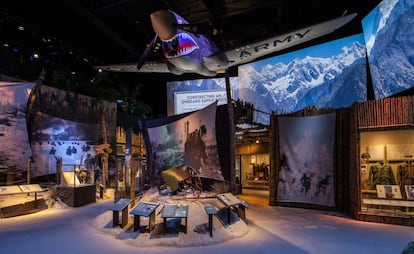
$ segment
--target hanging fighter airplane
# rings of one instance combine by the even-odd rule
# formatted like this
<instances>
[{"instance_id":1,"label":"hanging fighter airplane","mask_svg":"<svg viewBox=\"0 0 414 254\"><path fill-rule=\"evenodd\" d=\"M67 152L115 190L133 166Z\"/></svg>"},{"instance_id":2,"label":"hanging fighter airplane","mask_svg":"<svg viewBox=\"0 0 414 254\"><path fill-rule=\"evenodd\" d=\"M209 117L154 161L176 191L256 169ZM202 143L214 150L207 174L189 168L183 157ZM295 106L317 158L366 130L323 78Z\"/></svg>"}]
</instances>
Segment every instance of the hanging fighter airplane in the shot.
<instances>
[{"instance_id":1,"label":"hanging fighter airplane","mask_svg":"<svg viewBox=\"0 0 414 254\"><path fill-rule=\"evenodd\" d=\"M330 33L350 22L357 14L355 13L344 15L340 17L306 27L287 33L279 35L244 46L225 51L221 51L209 37L203 34L196 32L195 26L191 26L186 20L173 11L167 10L159 10L151 13L151 23L155 34L154 38L145 50L138 62L134 63L116 64L97 66L94 68L114 72L172 73L178 75L185 73L196 73L205 76L214 76L218 73L223 73L227 68L249 62L266 55L283 50L325 35ZM147 61L150 55L158 41L160 41L162 51L165 58L159 61Z\"/></svg>"}]
</instances>

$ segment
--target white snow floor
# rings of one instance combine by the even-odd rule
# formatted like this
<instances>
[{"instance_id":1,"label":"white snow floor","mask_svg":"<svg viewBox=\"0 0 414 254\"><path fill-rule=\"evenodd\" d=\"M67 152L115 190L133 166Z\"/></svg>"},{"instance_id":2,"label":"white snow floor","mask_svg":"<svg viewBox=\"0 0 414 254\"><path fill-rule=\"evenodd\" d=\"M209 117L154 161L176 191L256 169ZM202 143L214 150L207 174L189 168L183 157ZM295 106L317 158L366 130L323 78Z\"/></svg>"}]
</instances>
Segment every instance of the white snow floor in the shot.
<instances>
[{"instance_id":1,"label":"white snow floor","mask_svg":"<svg viewBox=\"0 0 414 254\"><path fill-rule=\"evenodd\" d=\"M232 254L255 253L259 254L272 253L315 253L355 254L364 253L387 254L400 253L408 243L414 241L414 227L362 222L345 215L335 212L282 207L268 205L267 191L244 189L240 197L249 202L250 206L246 211L247 221L238 220L229 225L224 225L215 217L214 222L214 230L212 239L208 233L202 234L192 231L195 227L207 222L208 218L202 208L205 201L191 199L187 234L180 232L168 233L164 236L159 229L162 219L157 211L155 230L151 233L134 232L132 228L133 216L129 217L129 223L124 229L112 227L112 212L107 209L114 204L113 198L99 200L95 203L75 208L64 206L57 206L32 214L0 219L0 253L40 254L55 253L61 254L72 253L135 253L163 253L174 254L195 253L199 254L210 253L217 254L221 253ZM143 217L140 224L147 224L147 218ZM165 199L161 202L171 202Z\"/></svg>"}]
</instances>

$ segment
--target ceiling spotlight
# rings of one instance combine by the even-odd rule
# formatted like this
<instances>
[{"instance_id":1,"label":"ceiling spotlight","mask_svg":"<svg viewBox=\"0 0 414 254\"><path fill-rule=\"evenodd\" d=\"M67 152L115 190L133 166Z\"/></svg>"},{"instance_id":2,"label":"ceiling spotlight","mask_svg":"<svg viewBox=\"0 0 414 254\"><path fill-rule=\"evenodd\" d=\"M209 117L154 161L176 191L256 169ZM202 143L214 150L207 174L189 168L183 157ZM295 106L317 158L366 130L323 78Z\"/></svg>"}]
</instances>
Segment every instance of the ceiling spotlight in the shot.
<instances>
[{"instance_id":1,"label":"ceiling spotlight","mask_svg":"<svg viewBox=\"0 0 414 254\"><path fill-rule=\"evenodd\" d=\"M49 43L52 41L48 38L42 37L42 41L45 43Z\"/></svg>"},{"instance_id":2,"label":"ceiling spotlight","mask_svg":"<svg viewBox=\"0 0 414 254\"><path fill-rule=\"evenodd\" d=\"M40 57L40 55L36 53L35 53L31 56L35 59L39 59Z\"/></svg>"},{"instance_id":3,"label":"ceiling spotlight","mask_svg":"<svg viewBox=\"0 0 414 254\"><path fill-rule=\"evenodd\" d=\"M1 44L5 47L9 47L10 45L7 43L6 43Z\"/></svg>"},{"instance_id":4,"label":"ceiling spotlight","mask_svg":"<svg viewBox=\"0 0 414 254\"><path fill-rule=\"evenodd\" d=\"M22 26L18 26L17 29L20 31L24 31L26 29Z\"/></svg>"}]
</instances>

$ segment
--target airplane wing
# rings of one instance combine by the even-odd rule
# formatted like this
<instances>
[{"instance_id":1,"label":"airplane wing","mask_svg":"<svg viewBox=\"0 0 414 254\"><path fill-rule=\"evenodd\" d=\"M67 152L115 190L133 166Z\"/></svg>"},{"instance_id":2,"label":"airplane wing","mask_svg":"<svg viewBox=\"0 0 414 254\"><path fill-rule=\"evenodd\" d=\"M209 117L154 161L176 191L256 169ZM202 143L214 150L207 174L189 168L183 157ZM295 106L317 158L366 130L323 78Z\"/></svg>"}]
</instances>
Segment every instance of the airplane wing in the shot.
<instances>
[{"instance_id":1,"label":"airplane wing","mask_svg":"<svg viewBox=\"0 0 414 254\"><path fill-rule=\"evenodd\" d=\"M94 66L95 69L100 69L105 71L114 72L130 72L151 73L170 73L170 70L168 68L168 61L166 60L158 60L160 61L148 62L148 61L144 63L140 69L137 68L138 62L130 63L111 64L109 65Z\"/></svg>"},{"instance_id":2,"label":"airplane wing","mask_svg":"<svg viewBox=\"0 0 414 254\"><path fill-rule=\"evenodd\" d=\"M224 68L226 68L250 62L260 57L298 45L328 34L347 24L349 22L358 14L352 13L327 21L315 24L280 35L275 36L264 40L257 41L257 42L223 52L229 61L229 65ZM144 63L139 70L137 67L138 62L130 63L112 64L108 65L94 66L94 68L112 72L131 72L154 73L171 73L168 67L168 63L167 59L159 61L149 61ZM204 65L211 71L222 71L224 67L219 67L215 66L214 62L210 63L206 62Z\"/></svg>"},{"instance_id":3,"label":"airplane wing","mask_svg":"<svg viewBox=\"0 0 414 254\"><path fill-rule=\"evenodd\" d=\"M328 34L343 26L349 22L358 14L352 13L335 19L323 22L299 29L291 32L276 36L237 48L226 51L225 54L230 63L227 67L231 67L237 65L250 62L260 57L295 46ZM215 71L216 70L213 66L211 70Z\"/></svg>"}]
</instances>

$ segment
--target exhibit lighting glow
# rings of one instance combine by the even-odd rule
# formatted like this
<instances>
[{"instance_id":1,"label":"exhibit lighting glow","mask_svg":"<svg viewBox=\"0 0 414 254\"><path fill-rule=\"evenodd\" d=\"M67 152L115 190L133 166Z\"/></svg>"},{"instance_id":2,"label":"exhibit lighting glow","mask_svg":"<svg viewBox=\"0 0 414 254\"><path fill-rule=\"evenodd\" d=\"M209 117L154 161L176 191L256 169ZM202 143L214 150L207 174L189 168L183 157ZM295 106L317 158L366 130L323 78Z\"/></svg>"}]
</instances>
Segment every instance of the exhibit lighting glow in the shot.
<instances>
[{"instance_id":1,"label":"exhibit lighting glow","mask_svg":"<svg viewBox=\"0 0 414 254\"><path fill-rule=\"evenodd\" d=\"M18 26L17 29L20 31L24 31L26 29L22 26Z\"/></svg>"},{"instance_id":2,"label":"exhibit lighting glow","mask_svg":"<svg viewBox=\"0 0 414 254\"><path fill-rule=\"evenodd\" d=\"M34 59L39 59L40 57L40 55L36 53L34 53L33 56Z\"/></svg>"},{"instance_id":3,"label":"exhibit lighting glow","mask_svg":"<svg viewBox=\"0 0 414 254\"><path fill-rule=\"evenodd\" d=\"M32 90L33 89L26 89L25 92L26 90L26 95L29 96Z\"/></svg>"}]
</instances>

